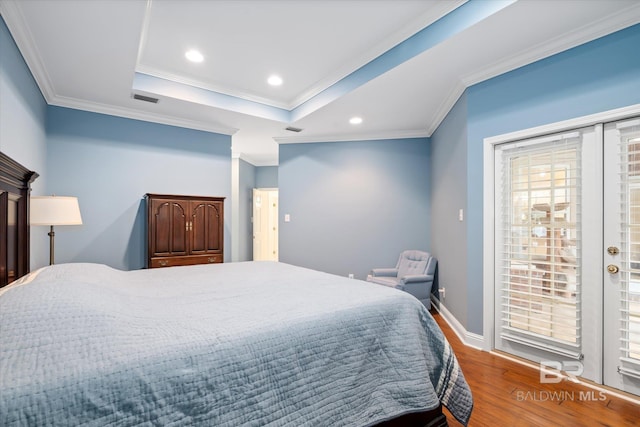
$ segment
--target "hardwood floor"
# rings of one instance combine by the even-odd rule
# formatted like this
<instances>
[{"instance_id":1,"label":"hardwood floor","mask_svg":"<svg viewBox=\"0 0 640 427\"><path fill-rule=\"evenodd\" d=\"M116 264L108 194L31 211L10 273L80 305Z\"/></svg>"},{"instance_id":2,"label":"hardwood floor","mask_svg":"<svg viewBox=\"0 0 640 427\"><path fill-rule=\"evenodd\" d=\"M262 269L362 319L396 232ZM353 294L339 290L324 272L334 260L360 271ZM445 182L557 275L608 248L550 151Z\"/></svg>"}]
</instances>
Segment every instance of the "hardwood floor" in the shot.
<instances>
[{"instance_id":1,"label":"hardwood floor","mask_svg":"<svg viewBox=\"0 0 640 427\"><path fill-rule=\"evenodd\" d=\"M469 427L500 426L516 427L521 426L577 426L604 426L619 427L640 425L640 406L624 399L583 385L565 381L555 384L541 384L539 370L504 358L494 354L473 349L462 344L453 331L439 314L431 312L444 332L454 350L474 397L474 409L469 423ZM445 409L449 425L453 427L462 426Z\"/></svg>"}]
</instances>

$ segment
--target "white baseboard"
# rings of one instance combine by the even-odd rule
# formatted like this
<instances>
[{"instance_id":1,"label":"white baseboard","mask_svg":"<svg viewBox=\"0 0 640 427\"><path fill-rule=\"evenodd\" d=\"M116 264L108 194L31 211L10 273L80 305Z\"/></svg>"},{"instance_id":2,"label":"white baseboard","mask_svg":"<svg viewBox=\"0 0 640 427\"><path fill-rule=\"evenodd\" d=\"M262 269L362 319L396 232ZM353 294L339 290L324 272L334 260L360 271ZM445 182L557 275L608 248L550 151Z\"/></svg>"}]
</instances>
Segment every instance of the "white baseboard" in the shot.
<instances>
[{"instance_id":1,"label":"white baseboard","mask_svg":"<svg viewBox=\"0 0 640 427\"><path fill-rule=\"evenodd\" d=\"M468 332L464 327L446 307L441 301L438 301L433 295L431 296L432 302L432 307L439 312L442 317L456 334L463 344L467 346L475 349L484 351L484 336L474 333Z\"/></svg>"}]
</instances>

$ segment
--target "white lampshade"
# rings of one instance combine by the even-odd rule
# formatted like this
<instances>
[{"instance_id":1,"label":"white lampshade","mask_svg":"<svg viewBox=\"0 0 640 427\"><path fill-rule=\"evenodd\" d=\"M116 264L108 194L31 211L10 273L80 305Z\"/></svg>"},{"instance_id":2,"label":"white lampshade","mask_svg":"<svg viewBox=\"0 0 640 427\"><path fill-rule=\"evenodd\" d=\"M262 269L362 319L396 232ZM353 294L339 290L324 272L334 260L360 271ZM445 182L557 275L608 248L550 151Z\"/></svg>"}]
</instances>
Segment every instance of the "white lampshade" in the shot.
<instances>
[{"instance_id":1,"label":"white lampshade","mask_svg":"<svg viewBox=\"0 0 640 427\"><path fill-rule=\"evenodd\" d=\"M77 197L53 196L32 196L30 199L30 225L82 225L82 220Z\"/></svg>"}]
</instances>

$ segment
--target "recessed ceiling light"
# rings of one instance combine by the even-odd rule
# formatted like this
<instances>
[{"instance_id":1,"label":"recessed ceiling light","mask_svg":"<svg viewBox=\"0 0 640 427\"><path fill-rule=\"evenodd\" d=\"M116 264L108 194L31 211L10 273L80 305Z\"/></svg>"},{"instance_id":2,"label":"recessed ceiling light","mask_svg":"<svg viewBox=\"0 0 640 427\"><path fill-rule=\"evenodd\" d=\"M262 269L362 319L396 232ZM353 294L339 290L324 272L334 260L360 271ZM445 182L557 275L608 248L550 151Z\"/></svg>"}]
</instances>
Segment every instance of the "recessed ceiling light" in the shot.
<instances>
[{"instance_id":1,"label":"recessed ceiling light","mask_svg":"<svg viewBox=\"0 0 640 427\"><path fill-rule=\"evenodd\" d=\"M272 75L268 78L267 83L273 86L278 86L282 84L283 83L283 79L279 76L275 75Z\"/></svg>"},{"instance_id":2,"label":"recessed ceiling light","mask_svg":"<svg viewBox=\"0 0 640 427\"><path fill-rule=\"evenodd\" d=\"M196 50L190 50L185 53L185 56L189 61L199 63L203 61L204 59L203 55L198 51Z\"/></svg>"},{"instance_id":3,"label":"recessed ceiling light","mask_svg":"<svg viewBox=\"0 0 640 427\"><path fill-rule=\"evenodd\" d=\"M364 120L360 117L359 117L355 116L357 117L352 117L349 121L351 124L356 125L361 124L363 121Z\"/></svg>"}]
</instances>

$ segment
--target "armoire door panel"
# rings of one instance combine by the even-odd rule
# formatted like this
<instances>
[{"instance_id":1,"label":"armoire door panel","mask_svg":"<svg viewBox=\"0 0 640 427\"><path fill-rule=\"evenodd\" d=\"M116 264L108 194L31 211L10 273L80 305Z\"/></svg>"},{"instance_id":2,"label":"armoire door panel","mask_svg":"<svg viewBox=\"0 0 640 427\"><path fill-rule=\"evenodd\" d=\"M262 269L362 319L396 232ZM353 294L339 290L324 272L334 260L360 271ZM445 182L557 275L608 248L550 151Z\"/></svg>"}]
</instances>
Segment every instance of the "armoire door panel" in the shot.
<instances>
[{"instance_id":1,"label":"armoire door panel","mask_svg":"<svg viewBox=\"0 0 640 427\"><path fill-rule=\"evenodd\" d=\"M153 226L151 228L151 238L153 249L152 256L184 255L187 251L186 215L184 207L174 202L164 201L152 201Z\"/></svg>"},{"instance_id":2,"label":"armoire door panel","mask_svg":"<svg viewBox=\"0 0 640 427\"><path fill-rule=\"evenodd\" d=\"M0 284L3 286L9 283L8 276L11 268L8 259L9 248L11 245L11 240L7 237L6 239L3 237L8 235L8 230L9 214L8 209L9 193L0 191L0 236L3 236L2 240L0 243Z\"/></svg>"},{"instance_id":3,"label":"armoire door panel","mask_svg":"<svg viewBox=\"0 0 640 427\"><path fill-rule=\"evenodd\" d=\"M18 278L18 263L19 254L18 237L19 229L18 225L19 221L19 216L18 214L20 197L11 197L10 195L8 202L7 210L8 214L7 219L7 229L6 233L7 239L7 274L8 282L10 283Z\"/></svg>"},{"instance_id":4,"label":"armoire door panel","mask_svg":"<svg viewBox=\"0 0 640 427\"><path fill-rule=\"evenodd\" d=\"M206 225L207 219L206 208L206 204L201 202L193 202L191 206L191 227L192 231L191 250L191 254L197 254L206 253L206 232L207 230Z\"/></svg>"},{"instance_id":5,"label":"armoire door panel","mask_svg":"<svg viewBox=\"0 0 640 427\"><path fill-rule=\"evenodd\" d=\"M195 254L216 253L222 250L219 230L221 225L220 214L221 207L220 203L212 202L194 203L192 210L192 242L191 253Z\"/></svg>"},{"instance_id":6,"label":"armoire door panel","mask_svg":"<svg viewBox=\"0 0 640 427\"><path fill-rule=\"evenodd\" d=\"M207 235L208 239L208 248L209 252L214 252L221 253L223 249L222 245L223 239L223 221L222 214L223 206L221 201L208 205L208 231Z\"/></svg>"},{"instance_id":7,"label":"armoire door panel","mask_svg":"<svg viewBox=\"0 0 640 427\"><path fill-rule=\"evenodd\" d=\"M153 243L154 250L152 255L168 255L170 252L170 229L169 224L171 223L170 206L169 202L162 202L154 201L151 208L154 219L152 228L150 229L151 234L150 238Z\"/></svg>"},{"instance_id":8,"label":"armoire door panel","mask_svg":"<svg viewBox=\"0 0 640 427\"><path fill-rule=\"evenodd\" d=\"M218 205L209 205L207 208L207 229L205 234L206 238L206 246L208 252L218 252L222 250L221 243L221 227L222 223L220 217Z\"/></svg>"},{"instance_id":9,"label":"armoire door panel","mask_svg":"<svg viewBox=\"0 0 640 427\"><path fill-rule=\"evenodd\" d=\"M186 255L189 249L188 244L188 228L187 220L188 216L187 212L188 206L177 202L171 202L171 217L172 221L171 234L171 244L170 251L171 255Z\"/></svg>"}]
</instances>

